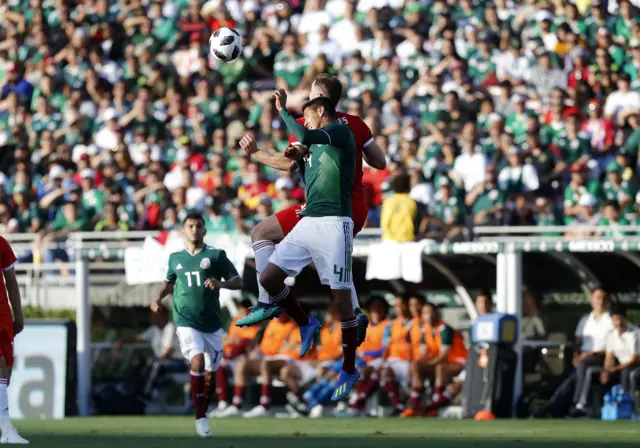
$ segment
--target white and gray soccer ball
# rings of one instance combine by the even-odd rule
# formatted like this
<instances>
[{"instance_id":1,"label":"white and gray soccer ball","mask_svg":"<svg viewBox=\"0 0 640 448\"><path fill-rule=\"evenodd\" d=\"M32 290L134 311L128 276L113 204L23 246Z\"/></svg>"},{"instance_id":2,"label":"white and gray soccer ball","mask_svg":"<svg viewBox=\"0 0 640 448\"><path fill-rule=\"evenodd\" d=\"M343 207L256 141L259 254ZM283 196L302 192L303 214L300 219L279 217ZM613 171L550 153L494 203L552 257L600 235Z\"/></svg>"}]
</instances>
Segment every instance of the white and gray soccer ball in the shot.
<instances>
[{"instance_id":1,"label":"white and gray soccer ball","mask_svg":"<svg viewBox=\"0 0 640 448\"><path fill-rule=\"evenodd\" d=\"M235 29L223 27L213 32L209 40L210 52L213 57L223 62L229 62L238 58L242 52L243 47L242 43L242 39L239 32Z\"/></svg>"}]
</instances>

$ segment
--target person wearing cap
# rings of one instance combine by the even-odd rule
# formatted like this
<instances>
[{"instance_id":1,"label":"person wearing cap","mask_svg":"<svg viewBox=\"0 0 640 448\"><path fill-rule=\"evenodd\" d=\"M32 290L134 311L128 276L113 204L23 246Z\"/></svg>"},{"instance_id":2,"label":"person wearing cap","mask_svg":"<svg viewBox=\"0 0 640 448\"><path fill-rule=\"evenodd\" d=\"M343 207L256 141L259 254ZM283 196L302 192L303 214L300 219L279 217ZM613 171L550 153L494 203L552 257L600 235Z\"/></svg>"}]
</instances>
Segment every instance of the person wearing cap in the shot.
<instances>
[{"instance_id":1,"label":"person wearing cap","mask_svg":"<svg viewBox=\"0 0 640 448\"><path fill-rule=\"evenodd\" d=\"M631 182L622 179L622 168L616 161L612 161L607 165L606 174L607 172L606 179L602 185L603 193L605 199L617 202L622 214L625 215L633 212L633 201L635 197L636 191Z\"/></svg>"},{"instance_id":2,"label":"person wearing cap","mask_svg":"<svg viewBox=\"0 0 640 448\"><path fill-rule=\"evenodd\" d=\"M579 204L581 197L587 195L591 198L597 198L602 194L598 180L592 180L587 183L587 166L583 163L575 163L570 167L571 179L570 183L566 186L564 194L564 208L565 224L568 225L573 223L581 213L582 206Z\"/></svg>"},{"instance_id":3,"label":"person wearing cap","mask_svg":"<svg viewBox=\"0 0 640 448\"><path fill-rule=\"evenodd\" d=\"M538 175L534 167L528 163L523 163L519 148L513 145L507 152L507 158L508 166L504 167L499 173L497 183L499 188L503 193L506 199L509 200L511 196L518 194L532 192L536 191L539 187L539 182Z\"/></svg>"}]
</instances>

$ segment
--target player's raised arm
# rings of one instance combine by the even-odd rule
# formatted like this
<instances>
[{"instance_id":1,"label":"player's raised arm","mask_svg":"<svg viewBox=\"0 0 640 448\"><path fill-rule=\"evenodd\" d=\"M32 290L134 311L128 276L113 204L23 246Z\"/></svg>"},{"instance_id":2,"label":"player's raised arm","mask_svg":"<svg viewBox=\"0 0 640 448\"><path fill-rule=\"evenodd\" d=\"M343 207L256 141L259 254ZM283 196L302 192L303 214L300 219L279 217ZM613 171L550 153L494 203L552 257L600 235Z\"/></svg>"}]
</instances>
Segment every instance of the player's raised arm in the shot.
<instances>
[{"instance_id":1,"label":"player's raised arm","mask_svg":"<svg viewBox=\"0 0 640 448\"><path fill-rule=\"evenodd\" d=\"M14 336L20 333L24 327L24 323L21 300L20 292L14 268L10 267L8 270L4 270L4 274L8 296L14 316L14 320L13 324L14 330Z\"/></svg>"},{"instance_id":2,"label":"player's raised arm","mask_svg":"<svg viewBox=\"0 0 640 448\"><path fill-rule=\"evenodd\" d=\"M287 171L291 170L294 163L285 157L283 153L271 152L263 151L258 148L256 140L252 133L246 133L241 139L239 143L243 151L255 161L264 164L281 171Z\"/></svg>"}]
</instances>

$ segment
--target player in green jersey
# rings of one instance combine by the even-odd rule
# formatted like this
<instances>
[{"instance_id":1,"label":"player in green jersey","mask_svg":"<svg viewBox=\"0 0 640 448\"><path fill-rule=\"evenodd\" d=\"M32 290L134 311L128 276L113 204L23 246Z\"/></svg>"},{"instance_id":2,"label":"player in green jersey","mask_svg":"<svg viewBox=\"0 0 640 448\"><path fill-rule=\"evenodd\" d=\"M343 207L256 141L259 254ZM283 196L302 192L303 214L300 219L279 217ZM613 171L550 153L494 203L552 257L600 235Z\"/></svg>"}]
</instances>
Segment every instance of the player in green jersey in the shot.
<instances>
[{"instance_id":1,"label":"player in green jersey","mask_svg":"<svg viewBox=\"0 0 640 448\"><path fill-rule=\"evenodd\" d=\"M243 286L243 281L224 251L207 245L203 242L206 232L203 216L193 213L184 218L182 233L186 240L186 249L170 255L165 283L151 306L152 312L158 312L162 306L161 299L173 292L173 316L177 334L183 356L190 362L190 373L191 395L195 410L196 430L201 437L207 437L211 435L206 413L208 402L213 393L213 375L222 359L223 351L223 334L219 295L219 289L240 290Z\"/></svg>"},{"instance_id":2,"label":"player in green jersey","mask_svg":"<svg viewBox=\"0 0 640 448\"><path fill-rule=\"evenodd\" d=\"M356 148L353 135L346 125L338 123L334 105L328 98L319 97L309 101L303 107L306 128L295 119L286 109L286 93L279 89L274 95L276 106L288 128L307 150L300 146L288 148L285 155L297 161L299 170L304 177L307 200L306 207L299 213L303 218L276 248L260 278L260 282L274 302L279 303L300 327L301 341L301 356L305 356L312 346L314 337L321 327L320 321L305 314L283 281L289 276L296 276L304 267L313 262L322 283L330 286L333 295L340 308L344 360L341 374L332 399L339 400L347 396L360 375L355 366L355 353L357 345L357 322L351 302L352 277L351 272L351 260L353 240L353 226L351 197L354 185Z\"/></svg>"}]
</instances>

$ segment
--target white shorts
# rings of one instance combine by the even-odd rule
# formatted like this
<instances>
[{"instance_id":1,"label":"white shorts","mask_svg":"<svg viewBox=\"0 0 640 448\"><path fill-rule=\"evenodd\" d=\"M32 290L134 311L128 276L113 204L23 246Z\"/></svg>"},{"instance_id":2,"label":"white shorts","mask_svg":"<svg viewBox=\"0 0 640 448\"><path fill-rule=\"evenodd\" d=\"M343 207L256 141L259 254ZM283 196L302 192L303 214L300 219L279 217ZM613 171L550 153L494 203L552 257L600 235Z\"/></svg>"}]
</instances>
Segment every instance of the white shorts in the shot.
<instances>
[{"instance_id":1,"label":"white shorts","mask_svg":"<svg viewBox=\"0 0 640 448\"><path fill-rule=\"evenodd\" d=\"M382 358L377 358L367 362L367 366L369 366L375 369L380 369L382 366L384 362L384 359Z\"/></svg>"},{"instance_id":2,"label":"white shorts","mask_svg":"<svg viewBox=\"0 0 640 448\"><path fill-rule=\"evenodd\" d=\"M382 365L391 369L394 373L395 378L397 382L401 384L405 384L409 383L409 379L410 365L409 361L397 358L390 358Z\"/></svg>"},{"instance_id":3,"label":"white shorts","mask_svg":"<svg viewBox=\"0 0 640 448\"><path fill-rule=\"evenodd\" d=\"M271 256L269 262L279 267L291 277L298 275L304 267L313 262L315 266L322 284L329 286L333 289L340 290L351 289L353 283L352 278L351 261L353 245L353 222L351 218L345 217L303 217L289 234L276 246L276 250Z\"/></svg>"},{"instance_id":4,"label":"white shorts","mask_svg":"<svg viewBox=\"0 0 640 448\"><path fill-rule=\"evenodd\" d=\"M182 354L185 359L190 362L197 355L204 354L205 362L205 370L211 372L216 371L223 357L223 344L222 340L224 332L221 329L213 333L205 333L189 327L177 327L176 331L179 341Z\"/></svg>"}]
</instances>

